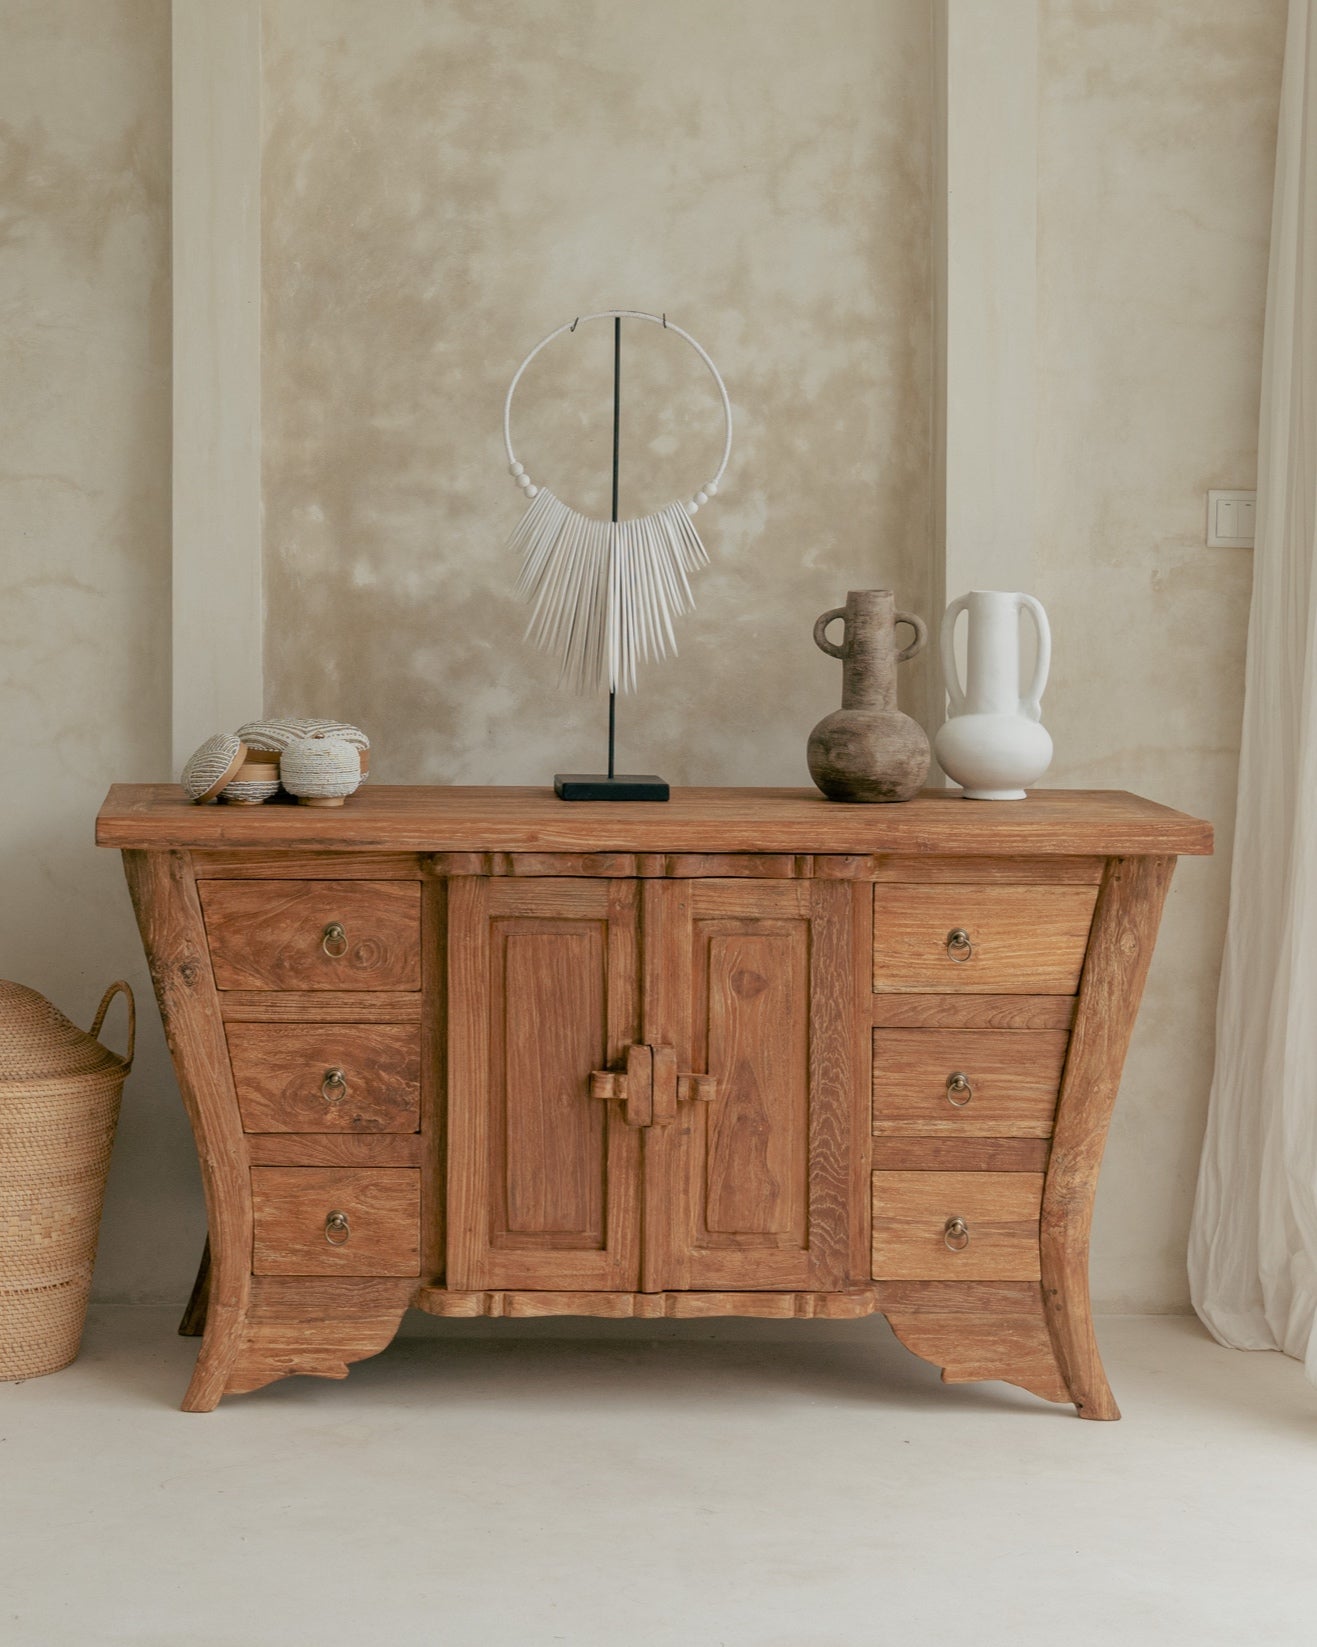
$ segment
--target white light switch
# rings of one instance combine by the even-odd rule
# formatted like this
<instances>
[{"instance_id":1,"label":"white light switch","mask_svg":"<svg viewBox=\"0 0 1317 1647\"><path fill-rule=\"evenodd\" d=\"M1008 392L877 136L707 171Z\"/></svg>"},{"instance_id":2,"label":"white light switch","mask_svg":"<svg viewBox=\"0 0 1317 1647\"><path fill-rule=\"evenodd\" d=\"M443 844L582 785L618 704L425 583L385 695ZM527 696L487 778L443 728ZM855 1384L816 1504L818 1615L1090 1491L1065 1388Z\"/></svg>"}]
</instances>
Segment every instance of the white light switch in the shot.
<instances>
[{"instance_id":1,"label":"white light switch","mask_svg":"<svg viewBox=\"0 0 1317 1647\"><path fill-rule=\"evenodd\" d=\"M1209 490L1208 495L1207 528L1206 545L1213 547L1250 548L1254 546L1255 534L1256 492L1240 490Z\"/></svg>"}]
</instances>

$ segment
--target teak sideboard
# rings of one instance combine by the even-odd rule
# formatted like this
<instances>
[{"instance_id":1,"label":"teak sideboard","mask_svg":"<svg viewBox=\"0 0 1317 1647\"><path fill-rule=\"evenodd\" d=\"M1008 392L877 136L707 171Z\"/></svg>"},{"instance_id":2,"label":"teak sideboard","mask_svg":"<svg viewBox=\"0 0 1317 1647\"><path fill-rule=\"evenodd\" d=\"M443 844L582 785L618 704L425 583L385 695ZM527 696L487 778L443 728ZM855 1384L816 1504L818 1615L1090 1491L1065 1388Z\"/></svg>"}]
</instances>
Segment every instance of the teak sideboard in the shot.
<instances>
[{"instance_id":1,"label":"teak sideboard","mask_svg":"<svg viewBox=\"0 0 1317 1647\"><path fill-rule=\"evenodd\" d=\"M668 804L564 804L542 789L365 787L343 808L193 806L175 786L115 786L98 818L97 841L121 849L176 1071L199 1148L209 1219L208 1255L182 1329L204 1335L183 1407L196 1412L295 1372L335 1377L388 1344L409 1306L443 1316L886 1317L900 1339L952 1381L1004 1379L1093 1419L1118 1417L1094 1339L1086 1271L1099 1159L1176 855L1211 852L1208 824L1126 793L1039 791L1020 803L974 803L938 790L897 806L838 805L797 790L677 789Z\"/></svg>"}]
</instances>

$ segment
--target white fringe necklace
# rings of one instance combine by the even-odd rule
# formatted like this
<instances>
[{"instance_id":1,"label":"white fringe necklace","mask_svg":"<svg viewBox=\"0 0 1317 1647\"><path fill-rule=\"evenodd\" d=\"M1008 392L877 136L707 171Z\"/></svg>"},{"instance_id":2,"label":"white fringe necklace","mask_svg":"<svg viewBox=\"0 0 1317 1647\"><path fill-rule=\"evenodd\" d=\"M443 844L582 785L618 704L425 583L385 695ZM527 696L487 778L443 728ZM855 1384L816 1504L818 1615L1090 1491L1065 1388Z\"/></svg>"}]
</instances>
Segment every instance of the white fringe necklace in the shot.
<instances>
[{"instance_id":1,"label":"white fringe necklace","mask_svg":"<svg viewBox=\"0 0 1317 1647\"><path fill-rule=\"evenodd\" d=\"M509 470L529 500L529 507L509 539L509 548L523 557L516 590L532 605L525 638L561 660L561 678L583 692L607 682L610 690L635 691L638 663L676 654L674 619L694 608L689 577L710 559L692 519L698 508L716 494L730 456L732 429L730 402L725 385L711 358L693 337L662 316L623 310L579 317L553 331L528 354L511 381L504 406L504 434ZM722 400L725 434L722 458L715 475L688 500L675 502L644 516L616 522L586 516L531 480L513 451L510 428L512 398L525 369L546 345L584 320L618 317L650 321L678 334L697 351L714 379Z\"/></svg>"}]
</instances>

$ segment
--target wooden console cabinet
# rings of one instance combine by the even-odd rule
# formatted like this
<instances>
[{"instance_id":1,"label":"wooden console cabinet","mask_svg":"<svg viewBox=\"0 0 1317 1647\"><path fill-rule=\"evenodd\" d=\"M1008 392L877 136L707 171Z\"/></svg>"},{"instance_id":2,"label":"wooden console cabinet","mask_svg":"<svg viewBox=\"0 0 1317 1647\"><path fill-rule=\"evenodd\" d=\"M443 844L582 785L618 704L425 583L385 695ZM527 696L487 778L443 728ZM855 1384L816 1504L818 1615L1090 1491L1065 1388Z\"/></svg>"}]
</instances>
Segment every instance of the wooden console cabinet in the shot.
<instances>
[{"instance_id":1,"label":"wooden console cabinet","mask_svg":"<svg viewBox=\"0 0 1317 1647\"><path fill-rule=\"evenodd\" d=\"M1086 1279L1090 1215L1105 1134L1176 854L1211 851L1209 825L1125 793L1038 792L1022 803L975 803L938 791L894 807L837 806L805 790L683 790L665 804L562 804L548 790L366 787L344 809L193 807L174 786L116 786L99 815L97 841L121 849L180 1085L194 1128L207 1193L210 1253L183 1328L205 1333L184 1408L197 1411L295 1372L335 1377L388 1344L408 1306L446 1315L886 1317L903 1342L954 1380L1005 1379L1093 1418L1118 1417L1094 1341Z\"/></svg>"}]
</instances>

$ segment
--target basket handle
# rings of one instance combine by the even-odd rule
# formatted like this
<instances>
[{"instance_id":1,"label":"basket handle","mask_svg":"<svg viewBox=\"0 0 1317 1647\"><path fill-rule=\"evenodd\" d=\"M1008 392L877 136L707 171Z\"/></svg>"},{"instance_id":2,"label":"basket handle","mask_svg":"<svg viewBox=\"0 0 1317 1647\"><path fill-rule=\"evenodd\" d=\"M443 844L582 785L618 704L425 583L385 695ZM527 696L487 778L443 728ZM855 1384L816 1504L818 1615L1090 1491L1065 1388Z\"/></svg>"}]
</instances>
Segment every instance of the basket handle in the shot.
<instances>
[{"instance_id":1,"label":"basket handle","mask_svg":"<svg viewBox=\"0 0 1317 1647\"><path fill-rule=\"evenodd\" d=\"M128 1045L122 1060L126 1073L132 1066L135 1043L135 1002L132 990L126 981L118 980L110 985L103 996L96 1012L90 1031L91 1036L98 1039L108 1008L116 994L122 993L127 997L128 1025Z\"/></svg>"}]
</instances>

